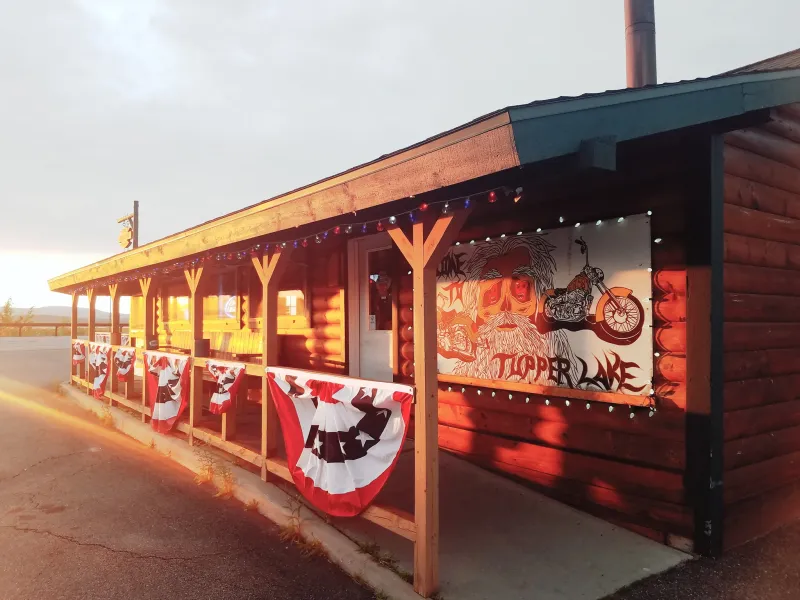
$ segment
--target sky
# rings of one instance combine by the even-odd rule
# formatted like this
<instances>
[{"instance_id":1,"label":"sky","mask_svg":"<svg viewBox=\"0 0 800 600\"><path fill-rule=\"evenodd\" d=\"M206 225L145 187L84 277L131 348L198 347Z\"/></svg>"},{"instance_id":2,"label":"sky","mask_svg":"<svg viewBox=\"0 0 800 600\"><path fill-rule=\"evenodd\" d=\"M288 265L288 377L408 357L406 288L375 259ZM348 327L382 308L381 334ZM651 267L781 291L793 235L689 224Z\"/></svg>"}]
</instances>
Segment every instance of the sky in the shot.
<instances>
[{"instance_id":1,"label":"sky","mask_svg":"<svg viewBox=\"0 0 800 600\"><path fill-rule=\"evenodd\" d=\"M317 180L411 144L506 105L625 87L624 0L493 0L405 0L273 2L246 0L225 3L207 0L0 0L0 299L12 296L17 306L69 304L69 297L48 292L46 279L119 252L117 219L131 211L133 199L141 202L140 240L144 243ZM799 45L800 2L791 0L655 0L659 82L708 76L793 49Z\"/></svg>"}]
</instances>

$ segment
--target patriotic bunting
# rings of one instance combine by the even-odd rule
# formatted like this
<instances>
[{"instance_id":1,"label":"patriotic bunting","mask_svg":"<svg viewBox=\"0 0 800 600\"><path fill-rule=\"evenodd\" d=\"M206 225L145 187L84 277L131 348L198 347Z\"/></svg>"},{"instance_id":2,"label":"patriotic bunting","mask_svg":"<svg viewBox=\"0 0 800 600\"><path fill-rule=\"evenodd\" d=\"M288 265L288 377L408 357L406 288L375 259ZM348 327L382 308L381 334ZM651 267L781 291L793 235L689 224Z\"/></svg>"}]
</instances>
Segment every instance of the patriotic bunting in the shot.
<instances>
[{"instance_id":1,"label":"patriotic bunting","mask_svg":"<svg viewBox=\"0 0 800 600\"><path fill-rule=\"evenodd\" d=\"M234 363L211 360L207 360L207 369L216 383L215 391L210 400L209 409L212 414L221 414L227 411L232 404L242 380L245 375L245 365L242 363Z\"/></svg>"},{"instance_id":2,"label":"patriotic bunting","mask_svg":"<svg viewBox=\"0 0 800 600\"><path fill-rule=\"evenodd\" d=\"M171 430L174 424L186 408L189 386L189 356L156 352L145 352L144 357L146 370L147 392L151 410L151 425L154 430L160 433L165 433Z\"/></svg>"},{"instance_id":3,"label":"patriotic bunting","mask_svg":"<svg viewBox=\"0 0 800 600\"><path fill-rule=\"evenodd\" d=\"M283 430L288 464L297 488L313 505L331 515L345 517L358 515L366 509L386 482L399 456L407 432L414 388L405 385L368 381L291 369L268 367L269 393L274 400Z\"/></svg>"},{"instance_id":4,"label":"patriotic bunting","mask_svg":"<svg viewBox=\"0 0 800 600\"><path fill-rule=\"evenodd\" d=\"M85 349L85 343L80 341L75 341L72 345L72 364L77 366L78 365L83 364L86 358Z\"/></svg>"},{"instance_id":5,"label":"patriotic bunting","mask_svg":"<svg viewBox=\"0 0 800 600\"><path fill-rule=\"evenodd\" d=\"M108 345L89 342L89 379L92 383L93 396L98 399L103 397L109 373L109 368L111 347Z\"/></svg>"},{"instance_id":6,"label":"patriotic bunting","mask_svg":"<svg viewBox=\"0 0 800 600\"><path fill-rule=\"evenodd\" d=\"M128 381L129 374L131 373L135 362L135 348L118 348L114 354L114 364L116 369L117 381L124 382Z\"/></svg>"}]
</instances>

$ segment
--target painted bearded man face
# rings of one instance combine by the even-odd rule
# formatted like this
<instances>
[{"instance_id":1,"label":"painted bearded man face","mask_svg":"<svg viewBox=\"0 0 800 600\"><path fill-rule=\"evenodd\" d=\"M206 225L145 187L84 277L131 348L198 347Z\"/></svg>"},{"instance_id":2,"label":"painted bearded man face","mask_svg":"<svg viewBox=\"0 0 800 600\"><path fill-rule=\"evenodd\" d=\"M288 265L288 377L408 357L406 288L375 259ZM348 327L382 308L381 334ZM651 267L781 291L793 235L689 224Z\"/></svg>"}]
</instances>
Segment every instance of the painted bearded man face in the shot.
<instances>
[{"instance_id":1,"label":"painted bearded man face","mask_svg":"<svg viewBox=\"0 0 800 600\"><path fill-rule=\"evenodd\" d=\"M464 309L476 323L477 335L474 360L462 362L455 367L455 372L460 375L493 380L504 379L534 383L548 383L548 370L526 369L513 376L511 366L521 359L529 362L559 356L572 356L564 332L540 333L535 324L540 297L545 290L553 287L554 260L551 254L553 246L540 236L524 236L479 245L464 266L465 280L463 291Z\"/></svg>"}]
</instances>

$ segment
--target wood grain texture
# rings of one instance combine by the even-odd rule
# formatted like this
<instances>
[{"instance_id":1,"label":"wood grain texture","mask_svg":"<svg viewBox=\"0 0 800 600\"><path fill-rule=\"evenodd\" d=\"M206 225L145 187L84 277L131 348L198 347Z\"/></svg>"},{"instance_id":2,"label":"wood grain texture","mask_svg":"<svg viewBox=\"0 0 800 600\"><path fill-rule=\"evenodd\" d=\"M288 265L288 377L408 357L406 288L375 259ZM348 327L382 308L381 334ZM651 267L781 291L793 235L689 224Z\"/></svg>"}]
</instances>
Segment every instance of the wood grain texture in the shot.
<instances>
[{"instance_id":1,"label":"wood grain texture","mask_svg":"<svg viewBox=\"0 0 800 600\"><path fill-rule=\"evenodd\" d=\"M726 412L724 417L725 425L725 440L732 440L756 435L781 429L800 425L800 400L792 399L793 400L739 410Z\"/></svg>"},{"instance_id":2,"label":"wood grain texture","mask_svg":"<svg viewBox=\"0 0 800 600\"><path fill-rule=\"evenodd\" d=\"M726 411L732 411L789 401L797 398L800 394L800 374L792 374L782 376L726 382L725 387L725 405Z\"/></svg>"},{"instance_id":3,"label":"wood grain texture","mask_svg":"<svg viewBox=\"0 0 800 600\"><path fill-rule=\"evenodd\" d=\"M726 263L724 267L724 286L726 292L734 292L754 294L765 294L800 297L800 278L791 271L765 267Z\"/></svg>"}]
</instances>

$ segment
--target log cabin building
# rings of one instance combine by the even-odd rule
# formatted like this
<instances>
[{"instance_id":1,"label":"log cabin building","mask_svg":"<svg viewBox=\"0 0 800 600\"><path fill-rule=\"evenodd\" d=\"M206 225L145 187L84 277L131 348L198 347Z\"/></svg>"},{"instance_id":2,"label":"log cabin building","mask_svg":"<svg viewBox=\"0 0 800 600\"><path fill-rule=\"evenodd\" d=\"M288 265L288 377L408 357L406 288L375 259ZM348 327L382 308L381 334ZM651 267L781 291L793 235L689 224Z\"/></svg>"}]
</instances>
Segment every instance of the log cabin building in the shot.
<instances>
[{"instance_id":1,"label":"log cabin building","mask_svg":"<svg viewBox=\"0 0 800 600\"><path fill-rule=\"evenodd\" d=\"M800 156L800 51L770 62L705 79L542 101L503 109L343 173L53 279L51 289L78 297L112 296L115 334L119 336L119 297L131 296L130 335L136 348L171 350L192 356L190 409L178 429L260 467L263 477L285 477L279 431L262 367L277 365L380 381L408 382L417 388L411 435L415 440L416 494L414 515L377 505L363 514L415 541L415 589L427 597L437 588L439 449L535 487L543 493L666 544L714 556L800 516ZM218 417L207 413L201 369L209 356L246 361L249 390L239 394L237 411ZM148 414L137 385L115 386L112 379L108 400ZM79 386L86 380L76 368L72 380Z\"/></svg>"}]
</instances>

